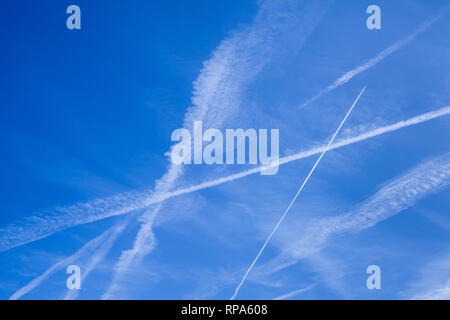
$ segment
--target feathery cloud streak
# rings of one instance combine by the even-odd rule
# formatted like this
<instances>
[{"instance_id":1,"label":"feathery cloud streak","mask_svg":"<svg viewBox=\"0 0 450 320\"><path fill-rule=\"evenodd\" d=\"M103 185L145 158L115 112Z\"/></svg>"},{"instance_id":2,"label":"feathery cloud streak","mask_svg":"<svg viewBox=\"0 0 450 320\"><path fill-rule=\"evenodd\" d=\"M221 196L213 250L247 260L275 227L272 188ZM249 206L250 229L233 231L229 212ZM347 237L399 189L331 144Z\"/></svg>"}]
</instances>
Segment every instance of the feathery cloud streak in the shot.
<instances>
[{"instance_id":1,"label":"feathery cloud streak","mask_svg":"<svg viewBox=\"0 0 450 320\"><path fill-rule=\"evenodd\" d=\"M283 1L262 2L259 12L252 25L223 41L213 54L212 58L206 62L194 84L193 106L186 113L184 126L188 128L194 120L201 119L217 127L239 106L241 93L266 64L270 61L271 51L275 50L278 34L284 34L290 30L298 30L299 22L304 34L298 35L292 51L298 50L315 27L328 6L326 1L304 2L309 9L303 10L309 14L308 25L303 24L301 17L293 15L293 7L298 5ZM143 225L136 238L133 249L124 251L115 268L117 272L109 291L113 291L118 278L117 273L126 270L137 254L144 255L153 249L155 241L151 228L154 220L160 208L161 199L172 189L175 181L181 174L183 168L170 165L168 171L157 183L154 191L126 193L111 197L78 204L73 206L42 212L36 216L24 219L0 231L0 235L4 231L0 247L1 251L41 238L81 223L95 221L92 217L103 218L113 215L119 215L146 208L152 204L159 204L142 216ZM112 245L108 240L108 245L100 247L89 265L90 269L94 268L100 258L105 255ZM303 5L296 9L302 10ZM69 294L66 298L73 297ZM95 238L92 245L96 243Z\"/></svg>"},{"instance_id":2,"label":"feathery cloud streak","mask_svg":"<svg viewBox=\"0 0 450 320\"><path fill-rule=\"evenodd\" d=\"M299 5L286 1L265 1L261 5L255 18L251 25L222 42L214 52L212 58L205 63L198 78L194 83L193 107L189 109L185 116L184 127L191 128L194 120L201 120L209 126L219 128L229 116L238 111L242 101L242 94L250 83L262 69L272 58L281 36L288 32L292 32L302 19L306 12L310 18L300 25L305 32L297 38L297 46L301 46L317 24L326 9L325 1L314 1L311 5L306 1L301 1ZM112 283L103 296L104 300L112 298L117 290L120 274L124 273L135 259L143 257L153 250L155 243L155 239L152 229L153 223L161 208L161 203L145 213L141 218L142 225L137 235L132 249L123 251L121 256L115 268L116 272ZM158 182L155 189L157 193L166 193L173 189L176 179L180 176L182 171L179 166L170 164L168 171ZM300 12L300 16L292 14L292 10Z\"/></svg>"},{"instance_id":3,"label":"feathery cloud streak","mask_svg":"<svg viewBox=\"0 0 450 320\"><path fill-rule=\"evenodd\" d=\"M82 257L101 249L100 252L104 253L120 233L124 229L126 225L125 223L121 223L108 229L97 237L87 243L83 246L71 256L64 259L58 262L45 271L43 274L35 278L26 285L15 292L10 298L10 300L17 300L38 286L52 274L55 272L65 268ZM84 272L90 272L90 270L83 270L82 277L84 278L88 275Z\"/></svg>"},{"instance_id":4,"label":"feathery cloud streak","mask_svg":"<svg viewBox=\"0 0 450 320\"><path fill-rule=\"evenodd\" d=\"M416 38L420 34L427 30L434 23L444 16L450 7L445 7L440 14L433 18L422 23L415 31L405 38L396 42L390 46L379 53L376 57L372 58L365 63L345 73L337 79L327 87L323 89L317 94L302 104L299 108L303 108L315 101L325 94L345 84L349 81L354 77L367 70L373 67L383 60L403 47Z\"/></svg>"},{"instance_id":5,"label":"feathery cloud streak","mask_svg":"<svg viewBox=\"0 0 450 320\"><path fill-rule=\"evenodd\" d=\"M202 190L240 179L250 175L259 173L262 168L258 167L234 174L170 192L161 192L157 193L150 190L142 192L129 192L106 198L81 203L66 207L59 207L54 210L45 210L34 216L18 220L0 230L0 252L44 238L58 232L78 225L100 220L110 217L126 214L134 211L143 209L171 198ZM331 145L330 150L336 149L372 138L407 127L412 126L445 116L450 115L450 106L429 112L389 125L381 127L353 137L343 139ZM321 153L326 146L321 146L280 158L280 165L303 159Z\"/></svg>"},{"instance_id":6,"label":"feathery cloud streak","mask_svg":"<svg viewBox=\"0 0 450 320\"><path fill-rule=\"evenodd\" d=\"M450 250L447 248L444 252L444 254L430 261L420 270L418 279L412 282L409 289L399 294L402 299L423 300L446 300L450 299Z\"/></svg>"},{"instance_id":7,"label":"feathery cloud streak","mask_svg":"<svg viewBox=\"0 0 450 320\"><path fill-rule=\"evenodd\" d=\"M241 281L238 285L231 299L233 301L238 294L248 275L258 260L260 256L287 215L298 197L301 193L306 184L318 165L321 160L325 154L329 149L335 138L339 132L359 100L361 96L365 91L366 87L364 87L359 94L351 106L344 118L335 132L327 145L321 153L319 157L316 161L309 173L302 184L284 212L264 243L262 247L246 272Z\"/></svg>"},{"instance_id":8,"label":"feathery cloud streak","mask_svg":"<svg viewBox=\"0 0 450 320\"><path fill-rule=\"evenodd\" d=\"M310 220L297 240L288 240L284 246L280 255L272 261L261 267L258 273L267 274L276 272L296 263L301 259L318 252L327 245L329 239L338 234L350 232L358 232L371 227L382 221L391 217L412 206L418 201L431 194L438 192L450 183L450 152L424 162L386 185L368 199L347 213L329 218L319 218Z\"/></svg>"},{"instance_id":9,"label":"feathery cloud streak","mask_svg":"<svg viewBox=\"0 0 450 320\"><path fill-rule=\"evenodd\" d=\"M448 279L442 286L438 287L436 287L427 291L419 293L415 295L410 299L413 300L449 300L450 298L450 279Z\"/></svg>"},{"instance_id":10,"label":"feathery cloud streak","mask_svg":"<svg viewBox=\"0 0 450 320\"><path fill-rule=\"evenodd\" d=\"M285 294L272 299L273 300L283 300L288 299L301 293L307 292L308 291L314 288L317 284L318 283L315 283L307 287L295 290Z\"/></svg>"}]
</instances>

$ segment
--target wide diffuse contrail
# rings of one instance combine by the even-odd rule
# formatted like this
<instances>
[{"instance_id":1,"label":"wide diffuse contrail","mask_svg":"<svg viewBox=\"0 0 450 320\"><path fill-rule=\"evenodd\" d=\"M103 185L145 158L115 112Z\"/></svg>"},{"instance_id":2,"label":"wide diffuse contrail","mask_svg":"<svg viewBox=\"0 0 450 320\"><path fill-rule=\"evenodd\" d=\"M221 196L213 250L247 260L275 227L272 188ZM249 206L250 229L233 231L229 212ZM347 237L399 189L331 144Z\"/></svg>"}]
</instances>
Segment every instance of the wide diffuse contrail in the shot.
<instances>
[{"instance_id":1,"label":"wide diffuse contrail","mask_svg":"<svg viewBox=\"0 0 450 320\"><path fill-rule=\"evenodd\" d=\"M420 34L427 30L430 26L444 16L450 8L450 5L442 10L440 14L433 18L424 22L412 33L403 39L397 41L387 48L382 51L376 56L372 58L365 63L345 73L337 79L327 87L323 89L317 94L313 97L302 104L299 108L303 108L315 101L325 94L343 85L359 74L373 67L380 62L406 45L413 40Z\"/></svg>"},{"instance_id":2,"label":"wide diffuse contrail","mask_svg":"<svg viewBox=\"0 0 450 320\"><path fill-rule=\"evenodd\" d=\"M171 198L220 185L227 182L231 182L259 172L265 168L258 167L209 181L168 193L156 194L149 190L142 192L134 192L124 193L107 198L94 200L65 207L60 207L53 210L43 211L34 216L17 220L11 224L0 229L0 252L46 237L58 232L78 225L96 221L111 217L125 214L148 207L153 204L159 203ZM330 145L329 150L336 149L372 138L377 136L445 116L450 114L450 105L440 109L422 114L418 116L389 125L381 127L353 137L343 139ZM321 146L279 159L279 165L285 164L319 154L324 150L326 146Z\"/></svg>"}]
</instances>

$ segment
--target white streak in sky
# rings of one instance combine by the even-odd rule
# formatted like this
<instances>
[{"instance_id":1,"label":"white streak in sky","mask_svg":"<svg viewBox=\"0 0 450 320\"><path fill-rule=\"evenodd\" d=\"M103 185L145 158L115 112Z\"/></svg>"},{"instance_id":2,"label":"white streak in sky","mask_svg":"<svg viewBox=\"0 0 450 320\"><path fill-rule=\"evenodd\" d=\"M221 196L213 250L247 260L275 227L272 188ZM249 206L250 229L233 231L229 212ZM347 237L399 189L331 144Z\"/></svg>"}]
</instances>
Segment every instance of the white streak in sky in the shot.
<instances>
[{"instance_id":1,"label":"white streak in sky","mask_svg":"<svg viewBox=\"0 0 450 320\"><path fill-rule=\"evenodd\" d=\"M41 275L35 278L30 282L26 285L15 292L10 298L10 300L14 300L18 299L32 290L49 277L54 272L65 268L76 261L82 257L92 253L97 250L103 248L113 241L114 241L116 236L124 229L125 225L123 222L119 224L110 228L97 237L87 243L77 251L73 255L58 262L48 269ZM83 274L87 270L83 270L82 275L87 276Z\"/></svg>"},{"instance_id":2,"label":"white streak in sky","mask_svg":"<svg viewBox=\"0 0 450 320\"><path fill-rule=\"evenodd\" d=\"M450 279L445 280L447 281L444 280L442 285L434 288L424 292L419 293L410 298L412 299L410 300L450 300Z\"/></svg>"},{"instance_id":3,"label":"white streak in sky","mask_svg":"<svg viewBox=\"0 0 450 320\"><path fill-rule=\"evenodd\" d=\"M419 272L419 278L415 279L410 285L410 288L406 291L400 293L401 299L424 300L450 300L450 251L447 247L442 255L440 255L424 265Z\"/></svg>"},{"instance_id":4,"label":"white streak in sky","mask_svg":"<svg viewBox=\"0 0 450 320\"><path fill-rule=\"evenodd\" d=\"M315 163L307 176L304 181L284 212L264 243L257 255L246 272L241 281L238 285L231 299L233 301L238 294L248 275L256 263L273 236L285 218L306 184L322 158L329 149L334 140L337 135L355 106L364 92L366 88L365 86L359 94L349 109L347 113L330 140L328 144L324 149Z\"/></svg>"},{"instance_id":5,"label":"white streak in sky","mask_svg":"<svg viewBox=\"0 0 450 320\"><path fill-rule=\"evenodd\" d=\"M115 272L111 283L101 298L105 300L112 299L120 288L119 283L123 273L127 271L132 263L137 259L141 259L155 248L156 244L156 239L152 229L154 221L161 207L160 203L153 209L142 216L146 219L142 224L135 238L134 243L132 248L127 250L122 251L121 255L114 268Z\"/></svg>"},{"instance_id":6,"label":"white streak in sky","mask_svg":"<svg viewBox=\"0 0 450 320\"><path fill-rule=\"evenodd\" d=\"M262 168L258 167L234 174L188 187L165 193L156 193L149 190L142 192L129 192L110 197L77 204L66 207L60 207L50 211L42 211L38 215L18 220L0 230L0 252L35 241L71 227L115 216L126 214L137 210L141 210L150 206L167 200L171 198L213 187L259 173ZM330 146L330 150L336 149L372 138L407 127L412 126L445 116L450 115L450 105L443 108L416 116L409 119L375 129L359 135L338 141ZM279 164L281 165L309 157L323 152L325 145L304 151L285 157L280 158Z\"/></svg>"},{"instance_id":7,"label":"white streak in sky","mask_svg":"<svg viewBox=\"0 0 450 320\"><path fill-rule=\"evenodd\" d=\"M440 14L433 18L423 23L411 34L405 38L396 42L390 46L379 53L376 57L372 58L364 64L357 67L345 73L337 79L327 87L323 89L316 95L304 103L299 107L300 109L305 107L311 103L315 101L325 94L345 84L349 81L354 77L367 70L373 67L380 62L406 45L413 40L420 34L426 30L433 24L441 18L447 12L450 7L446 7Z\"/></svg>"},{"instance_id":8,"label":"white streak in sky","mask_svg":"<svg viewBox=\"0 0 450 320\"><path fill-rule=\"evenodd\" d=\"M255 77L272 58L274 53L281 54L276 50L282 35L296 32L296 40L289 50L294 53L300 49L327 9L328 1L317 0L313 2L303 1L295 3L287 1L264 1L259 8L258 13L252 24L222 42L214 52L211 59L205 62L198 78L194 83L193 105L185 115L184 128L190 128L194 120L200 120L212 127L219 127L232 114L239 109L243 92ZM157 204L141 216L142 225L137 235L132 249L123 251L115 268L116 272L112 284L103 297L112 297L113 291L118 288L119 274L125 272L136 257L143 257L154 248L155 240L152 230L153 222L161 207L162 202L174 187L174 183L182 173L182 167L170 165L167 172L156 184L155 191L126 193L104 199L87 202L64 208L43 212L36 216L23 219L17 223L0 230L0 252L50 235L57 232L79 224L143 209L155 204ZM107 253L100 247L97 257ZM97 263L92 260L91 269ZM303 30L301 34L297 33L299 29Z\"/></svg>"},{"instance_id":9,"label":"white streak in sky","mask_svg":"<svg viewBox=\"0 0 450 320\"><path fill-rule=\"evenodd\" d=\"M279 256L258 270L260 274L270 274L283 269L296 263L301 259L316 253L326 246L331 237L341 233L356 232L362 231L411 207L418 201L441 190L450 184L450 152L425 161L403 175L387 184L372 196L347 213L333 217L320 218L309 220L303 231L299 232L300 236L295 239L287 239Z\"/></svg>"},{"instance_id":10,"label":"white streak in sky","mask_svg":"<svg viewBox=\"0 0 450 320\"><path fill-rule=\"evenodd\" d=\"M82 269L81 276L81 283L83 283L88 276L97 266L105 257L111 249L114 243L122 232L124 231L130 220L128 220L115 227L114 226L107 230L109 233L108 235L101 245L96 249L94 253L91 253L91 258L88 264ZM68 290L63 300L73 300L77 298L81 290ZM90 253L85 252L79 255L87 256Z\"/></svg>"},{"instance_id":11,"label":"white streak in sky","mask_svg":"<svg viewBox=\"0 0 450 320\"><path fill-rule=\"evenodd\" d=\"M302 33L298 35L294 50L300 48L320 20L327 7L324 1L317 1L311 2L303 1L296 3L285 1L265 1L261 5L255 18L251 25L224 40L214 52L211 59L205 62L198 78L194 83L194 94L192 100L193 105L185 115L184 128L191 128L194 120L201 120L210 127L219 128L233 114L238 111L241 105L243 93L248 86L273 57L280 40L287 33L296 31L300 25ZM112 282L102 298L107 299L113 298L118 289L120 277L136 259L140 259L152 251L155 245L155 239L152 229L154 221L161 207L161 203L141 216L142 225L135 239L132 249L123 251L119 260L115 267L115 274ZM158 182L155 189L157 194L163 195L169 193L174 187L175 182L181 174L181 167L171 164L167 172ZM292 14L296 9L299 15ZM301 19L308 14L308 19Z\"/></svg>"},{"instance_id":12,"label":"white streak in sky","mask_svg":"<svg viewBox=\"0 0 450 320\"><path fill-rule=\"evenodd\" d=\"M315 283L307 287L299 289L277 297L272 299L273 300L283 300L288 299L301 293L307 292L308 291L315 287L317 284Z\"/></svg>"}]
</instances>

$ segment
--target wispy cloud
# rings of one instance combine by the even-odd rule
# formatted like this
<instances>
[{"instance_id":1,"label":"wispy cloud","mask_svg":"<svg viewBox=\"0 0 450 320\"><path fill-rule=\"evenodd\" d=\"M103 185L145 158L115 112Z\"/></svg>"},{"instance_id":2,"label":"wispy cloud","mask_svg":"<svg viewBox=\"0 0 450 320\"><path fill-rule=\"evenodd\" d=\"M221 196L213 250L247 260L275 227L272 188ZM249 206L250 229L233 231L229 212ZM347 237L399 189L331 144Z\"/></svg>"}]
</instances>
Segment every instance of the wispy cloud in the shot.
<instances>
[{"instance_id":1,"label":"wispy cloud","mask_svg":"<svg viewBox=\"0 0 450 320\"><path fill-rule=\"evenodd\" d=\"M267 1L262 3L257 15L251 25L236 33L231 37L223 41L214 52L211 59L205 62L198 78L194 83L193 105L185 115L184 128L191 128L194 120L202 120L204 124L216 128L221 127L226 120L240 108L244 91L262 69L271 59L280 36L294 28L301 19L290 11L295 9L307 12L311 18L303 24L305 32L298 39L299 45L303 43L317 24L325 10L323 5L326 1L316 1L311 5L303 5L299 8L291 2L279 1ZM116 273L110 286L101 298L108 299L112 298L117 291L121 273L126 272L135 259L140 259L152 251L155 245L155 239L152 229L154 220L161 208L161 203L153 209L148 211L141 217L142 225L137 235L132 249L123 252L115 268ZM166 193L173 189L176 181L182 171L179 167L171 164L167 173L158 182L155 189L157 193Z\"/></svg>"},{"instance_id":2,"label":"wispy cloud","mask_svg":"<svg viewBox=\"0 0 450 320\"><path fill-rule=\"evenodd\" d=\"M274 300L283 300L291 298L300 294L308 291L314 288L317 284L318 283L315 283L311 285L304 288L298 289L282 295L275 298L272 299Z\"/></svg>"},{"instance_id":3,"label":"wispy cloud","mask_svg":"<svg viewBox=\"0 0 450 320\"><path fill-rule=\"evenodd\" d=\"M55 272L65 268L79 259L90 255L91 254L96 253L92 261L95 261L102 257L101 254L109 250L109 247L118 235L125 227L125 223L121 222L105 231L100 235L87 243L72 255L58 262L45 271L43 274L35 278L26 285L15 292L10 298L10 300L15 300L20 298L38 286L52 274ZM83 279L91 272L89 266L87 269L83 269Z\"/></svg>"},{"instance_id":4,"label":"wispy cloud","mask_svg":"<svg viewBox=\"0 0 450 320\"><path fill-rule=\"evenodd\" d=\"M101 245L92 253L86 251L79 254L79 256L90 257L90 260L87 264L82 270L81 276L81 280L82 284L89 275L105 257L110 251L113 245L122 232L124 231L129 222L129 218L127 221L121 222L116 226L114 226L109 229L105 231L108 235ZM64 295L64 300L73 300L77 298L80 292L79 290L68 290L65 296Z\"/></svg>"},{"instance_id":5,"label":"wispy cloud","mask_svg":"<svg viewBox=\"0 0 450 320\"><path fill-rule=\"evenodd\" d=\"M440 14L433 18L428 20L423 23L412 33L405 38L396 42L387 48L382 51L376 56L372 58L365 63L347 72L334 81L327 87L323 89L317 94L313 97L302 104L299 108L303 108L315 101L327 93L345 84L349 81L354 77L369 69L373 67L386 58L397 51L402 48L413 40L419 35L428 29L432 25L446 14L450 7L447 7L442 10Z\"/></svg>"},{"instance_id":6,"label":"wispy cloud","mask_svg":"<svg viewBox=\"0 0 450 320\"><path fill-rule=\"evenodd\" d=\"M296 30L300 21L304 33L297 37L296 48L301 47L327 8L327 1L302 2L302 6L284 1L267 1L262 3L257 15L252 24L222 42L204 66L198 78L194 83L193 107L189 109L185 117L184 127L189 128L194 120L202 120L209 125L220 127L223 122L240 107L242 92L268 62L275 51L280 34L284 34L289 30ZM157 204L141 216L142 225L136 237L133 248L123 252L115 268L116 272L113 282L103 297L111 297L117 286L121 273L125 272L136 256L143 257L154 248L155 241L152 229L153 222L159 211L163 200L173 187L175 182L182 172L182 167L170 165L167 172L157 183L153 192L142 192L128 193L104 199L79 204L46 212L42 212L37 216L25 219L4 229L2 244L0 250L4 250L45 237L74 225L95 220L94 216L100 219L146 208L153 204ZM92 269L98 262L97 260L109 250L110 246L100 248L90 265ZM302 15L293 15L293 9L302 10L309 15L308 23L303 23Z\"/></svg>"},{"instance_id":7,"label":"wispy cloud","mask_svg":"<svg viewBox=\"0 0 450 320\"><path fill-rule=\"evenodd\" d=\"M333 217L321 218L309 220L297 239L287 238L278 243L282 247L282 251L278 257L260 268L254 273L265 274L276 272L296 263L301 259L316 253L326 246L331 237L341 233L356 232L369 228L386 219L412 206L418 201L431 194L439 191L450 183L450 152L424 162L392 181L388 183L372 196L347 213Z\"/></svg>"},{"instance_id":8,"label":"wispy cloud","mask_svg":"<svg viewBox=\"0 0 450 320\"><path fill-rule=\"evenodd\" d=\"M34 241L47 237L55 233L74 226L104 219L110 217L121 215L140 210L167 200L171 198L213 187L240 179L260 172L261 168L256 168L248 170L188 187L169 192L161 192L157 193L152 190L125 193L106 198L81 203L66 207L60 207L53 210L43 211L34 216L18 220L0 230L0 252ZM408 127L423 123L450 114L450 106L429 112L389 125L380 127L359 135L343 139L331 145L330 150L336 149ZM280 165L303 159L323 152L325 146L321 146L280 158Z\"/></svg>"},{"instance_id":9,"label":"wispy cloud","mask_svg":"<svg viewBox=\"0 0 450 320\"><path fill-rule=\"evenodd\" d=\"M149 211L142 216L147 220L143 221L134 241L133 247L130 249L122 251L121 255L114 268L115 272L111 283L105 292L102 296L102 299L112 299L119 290L120 288L120 282L122 278L122 274L129 270L130 265L137 259L141 259L155 248L156 244L156 239L152 229L153 227L153 223L162 205L158 204L153 210Z\"/></svg>"},{"instance_id":10,"label":"wispy cloud","mask_svg":"<svg viewBox=\"0 0 450 320\"><path fill-rule=\"evenodd\" d=\"M443 284L427 291L419 293L411 297L412 300L449 300L450 298L450 279L447 279Z\"/></svg>"},{"instance_id":11,"label":"wispy cloud","mask_svg":"<svg viewBox=\"0 0 450 320\"><path fill-rule=\"evenodd\" d=\"M424 266L420 271L419 278L413 282L408 290L400 293L401 298L416 300L450 300L450 251L447 250L445 253L438 257L433 259Z\"/></svg>"},{"instance_id":12,"label":"wispy cloud","mask_svg":"<svg viewBox=\"0 0 450 320\"><path fill-rule=\"evenodd\" d=\"M435 211L422 208L417 208L417 212L426 217L431 221L435 223L439 226L445 229L450 231L450 218L448 215L441 213L435 212Z\"/></svg>"},{"instance_id":13,"label":"wispy cloud","mask_svg":"<svg viewBox=\"0 0 450 320\"><path fill-rule=\"evenodd\" d=\"M339 132L349 116L362 95L367 87L364 87L359 94L349 109L347 113L335 132L329 142L321 153L309 173L289 204L286 209L269 235L258 253L248 269L244 275L241 281L238 285L231 299L231 300L235 299L246 279L248 275L256 263L266 247L281 224L289 212L293 205L296 200L301 193L304 187L315 170L318 165L320 161L328 150Z\"/></svg>"}]
</instances>

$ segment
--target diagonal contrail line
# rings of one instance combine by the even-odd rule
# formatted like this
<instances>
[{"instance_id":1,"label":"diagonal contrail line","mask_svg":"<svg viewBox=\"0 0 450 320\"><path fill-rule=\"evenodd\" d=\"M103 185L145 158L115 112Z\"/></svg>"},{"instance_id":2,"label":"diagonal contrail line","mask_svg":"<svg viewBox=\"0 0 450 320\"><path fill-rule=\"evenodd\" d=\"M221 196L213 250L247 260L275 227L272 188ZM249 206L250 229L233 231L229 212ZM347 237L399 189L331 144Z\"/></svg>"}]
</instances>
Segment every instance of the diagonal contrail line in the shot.
<instances>
[{"instance_id":1,"label":"diagonal contrail line","mask_svg":"<svg viewBox=\"0 0 450 320\"><path fill-rule=\"evenodd\" d=\"M20 220L10 225L0 229L0 252L34 241L47 237L57 232L79 225L133 212L170 199L237 180L258 173L265 168L258 167L212 180L206 181L170 192L156 195L152 194L152 190L130 193L134 200L122 200L129 198L129 194L122 193L112 197L81 203L54 211L47 216L43 210L42 214L30 218L37 222L37 226L29 224L25 221L25 225L21 225ZM405 128L423 123L442 117L450 115L450 105L442 108L415 116L395 123L377 128L361 134L343 139L330 145L328 151L337 149ZM324 145L290 155L279 159L279 166L319 154L325 149ZM86 207L91 209L86 213Z\"/></svg>"},{"instance_id":2,"label":"diagonal contrail line","mask_svg":"<svg viewBox=\"0 0 450 320\"><path fill-rule=\"evenodd\" d=\"M250 266L239 284L235 290L234 294L231 298L231 300L234 300L247 277L250 272L275 233L283 221L306 184L319 163L327 151L342 127L363 93L367 87L364 87L361 91L356 99L350 108L334 134L328 144L322 152L312 168L304 181L279 220L261 248L257 255Z\"/></svg>"},{"instance_id":3,"label":"diagonal contrail line","mask_svg":"<svg viewBox=\"0 0 450 320\"><path fill-rule=\"evenodd\" d=\"M450 6L446 6L448 7L443 8L437 16L426 21L419 26L413 33L402 39L397 41L393 44L379 53L378 55L372 58L365 63L347 72L346 72L333 82L327 87L323 89L317 94L302 104L298 109L301 109L320 98L325 94L345 84L349 81L354 77L370 69L375 66L380 62L400 49L415 39L419 35L424 32L432 25L443 17L447 12L450 8Z\"/></svg>"}]
</instances>

